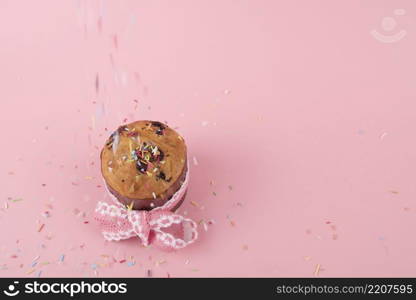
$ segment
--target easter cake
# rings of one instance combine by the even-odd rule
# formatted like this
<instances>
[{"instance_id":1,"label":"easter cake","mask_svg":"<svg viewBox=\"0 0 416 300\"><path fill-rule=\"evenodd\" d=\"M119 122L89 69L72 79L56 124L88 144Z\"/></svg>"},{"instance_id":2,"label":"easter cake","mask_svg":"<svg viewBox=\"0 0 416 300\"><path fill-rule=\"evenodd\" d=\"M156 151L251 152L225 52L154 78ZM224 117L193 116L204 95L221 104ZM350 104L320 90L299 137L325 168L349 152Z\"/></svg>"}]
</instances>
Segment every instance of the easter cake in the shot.
<instances>
[{"instance_id":1,"label":"easter cake","mask_svg":"<svg viewBox=\"0 0 416 300\"><path fill-rule=\"evenodd\" d=\"M187 175L187 149L183 138L174 130L165 124L157 121L138 121L121 126L109 136L101 152L101 170L108 190L119 202L136 210L151 210L156 207L162 206L171 199L174 194L181 188ZM177 209L184 199L185 195L181 199L173 210Z\"/></svg>"}]
</instances>

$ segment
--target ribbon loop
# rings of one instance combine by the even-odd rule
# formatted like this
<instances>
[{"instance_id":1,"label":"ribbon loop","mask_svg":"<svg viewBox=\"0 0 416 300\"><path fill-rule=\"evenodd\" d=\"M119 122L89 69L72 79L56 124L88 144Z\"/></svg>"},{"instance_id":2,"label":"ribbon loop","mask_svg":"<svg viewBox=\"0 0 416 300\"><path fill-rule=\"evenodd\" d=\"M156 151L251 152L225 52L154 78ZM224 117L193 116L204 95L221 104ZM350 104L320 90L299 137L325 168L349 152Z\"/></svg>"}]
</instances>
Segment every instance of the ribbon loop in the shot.
<instances>
[{"instance_id":1,"label":"ribbon loop","mask_svg":"<svg viewBox=\"0 0 416 300\"><path fill-rule=\"evenodd\" d=\"M139 237L143 245L147 246L151 244L165 251L169 251L183 248L195 241L198 237L197 226L193 220L185 218L168 210L163 209L151 211L142 211L128 210L121 206L112 205L105 202L98 202L95 212L95 218L101 226L104 238L108 241L126 239L135 236Z\"/></svg>"}]
</instances>

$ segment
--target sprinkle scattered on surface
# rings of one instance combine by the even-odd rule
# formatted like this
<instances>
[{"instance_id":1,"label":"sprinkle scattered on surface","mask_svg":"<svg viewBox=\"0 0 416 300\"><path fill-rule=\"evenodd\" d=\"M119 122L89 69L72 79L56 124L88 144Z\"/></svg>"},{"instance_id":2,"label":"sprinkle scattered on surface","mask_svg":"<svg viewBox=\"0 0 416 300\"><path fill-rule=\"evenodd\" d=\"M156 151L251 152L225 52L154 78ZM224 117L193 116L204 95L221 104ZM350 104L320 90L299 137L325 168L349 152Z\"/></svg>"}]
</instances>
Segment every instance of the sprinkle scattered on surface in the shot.
<instances>
[{"instance_id":1,"label":"sprinkle scattered on surface","mask_svg":"<svg viewBox=\"0 0 416 300\"><path fill-rule=\"evenodd\" d=\"M386 137L388 133L387 132L383 132L380 136L380 138L379 136L380 140L382 140Z\"/></svg>"},{"instance_id":2,"label":"sprinkle scattered on surface","mask_svg":"<svg viewBox=\"0 0 416 300\"><path fill-rule=\"evenodd\" d=\"M160 266L162 264L166 263L166 260L162 259L163 260L156 261L155 264L156 266Z\"/></svg>"},{"instance_id":3,"label":"sprinkle scattered on surface","mask_svg":"<svg viewBox=\"0 0 416 300\"><path fill-rule=\"evenodd\" d=\"M200 206L197 202L192 200L191 202L190 200L191 205L196 206L194 207L199 207Z\"/></svg>"},{"instance_id":4,"label":"sprinkle scattered on surface","mask_svg":"<svg viewBox=\"0 0 416 300\"><path fill-rule=\"evenodd\" d=\"M152 277L152 272L149 268L146 272L146 276L149 278Z\"/></svg>"},{"instance_id":5,"label":"sprinkle scattered on surface","mask_svg":"<svg viewBox=\"0 0 416 300\"><path fill-rule=\"evenodd\" d=\"M131 267L135 265L137 263L134 261L129 261L127 264L127 266Z\"/></svg>"},{"instance_id":6,"label":"sprinkle scattered on surface","mask_svg":"<svg viewBox=\"0 0 416 300\"><path fill-rule=\"evenodd\" d=\"M23 201L23 198L17 198L16 199L12 199L9 201L13 202L16 202Z\"/></svg>"},{"instance_id":7,"label":"sprinkle scattered on surface","mask_svg":"<svg viewBox=\"0 0 416 300\"><path fill-rule=\"evenodd\" d=\"M26 272L27 276L28 275L32 274L35 270L34 268L31 269Z\"/></svg>"},{"instance_id":8,"label":"sprinkle scattered on surface","mask_svg":"<svg viewBox=\"0 0 416 300\"><path fill-rule=\"evenodd\" d=\"M317 264L314 272L314 276L318 276L321 269L321 265L319 264Z\"/></svg>"}]
</instances>

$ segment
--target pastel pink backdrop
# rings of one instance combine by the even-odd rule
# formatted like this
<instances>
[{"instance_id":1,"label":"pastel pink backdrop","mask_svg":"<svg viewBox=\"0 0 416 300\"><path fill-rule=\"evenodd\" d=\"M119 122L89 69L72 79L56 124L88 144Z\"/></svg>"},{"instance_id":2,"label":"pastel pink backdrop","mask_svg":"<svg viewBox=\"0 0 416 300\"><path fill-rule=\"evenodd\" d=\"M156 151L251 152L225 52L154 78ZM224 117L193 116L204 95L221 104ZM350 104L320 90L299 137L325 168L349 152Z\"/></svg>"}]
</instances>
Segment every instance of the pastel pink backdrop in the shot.
<instances>
[{"instance_id":1,"label":"pastel pink backdrop","mask_svg":"<svg viewBox=\"0 0 416 300\"><path fill-rule=\"evenodd\" d=\"M156 277L248 276L416 276L416 242L414 232L416 225L416 146L415 142L416 108L415 102L416 2L410 1L241 1L216 0L206 1L38 1L4 0L0 2L0 71L1 147L0 276L122 276L145 277L149 269ZM179 252L167 254L151 248L141 248L136 239L106 244L92 220L92 212L97 201L105 197L99 170L99 151L110 131L123 122L138 119L164 120L184 134L188 144L192 175L187 200L180 211L199 222L200 241ZM391 36L404 29L407 34L393 43L384 43L370 34L372 30Z\"/></svg>"}]
</instances>

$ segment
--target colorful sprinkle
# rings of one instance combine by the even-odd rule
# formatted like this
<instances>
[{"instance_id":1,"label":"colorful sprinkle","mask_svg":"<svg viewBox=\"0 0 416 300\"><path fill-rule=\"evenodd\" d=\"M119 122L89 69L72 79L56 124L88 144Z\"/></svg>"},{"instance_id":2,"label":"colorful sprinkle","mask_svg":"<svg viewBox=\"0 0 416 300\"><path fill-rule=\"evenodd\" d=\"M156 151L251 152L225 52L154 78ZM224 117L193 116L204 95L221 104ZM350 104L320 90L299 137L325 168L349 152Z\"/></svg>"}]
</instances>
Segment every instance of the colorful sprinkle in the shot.
<instances>
[{"instance_id":1,"label":"colorful sprinkle","mask_svg":"<svg viewBox=\"0 0 416 300\"><path fill-rule=\"evenodd\" d=\"M41 232L43 229L45 225L46 224L41 224L39 228L38 227L38 232Z\"/></svg>"}]
</instances>

